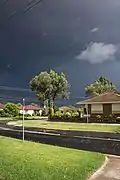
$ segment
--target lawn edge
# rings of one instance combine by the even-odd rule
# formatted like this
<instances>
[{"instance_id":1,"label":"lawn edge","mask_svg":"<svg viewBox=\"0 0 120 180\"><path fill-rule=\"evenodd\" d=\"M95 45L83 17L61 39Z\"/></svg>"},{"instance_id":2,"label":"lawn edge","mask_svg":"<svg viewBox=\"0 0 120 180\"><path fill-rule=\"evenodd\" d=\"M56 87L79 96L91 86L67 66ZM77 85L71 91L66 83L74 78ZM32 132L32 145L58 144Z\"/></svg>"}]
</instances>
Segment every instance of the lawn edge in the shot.
<instances>
[{"instance_id":1,"label":"lawn edge","mask_svg":"<svg viewBox=\"0 0 120 180\"><path fill-rule=\"evenodd\" d=\"M93 173L88 179L89 180L95 180L95 178L97 178L102 172L104 168L105 168L109 161L109 159L106 155L105 158L105 159L103 163L99 169L97 170L95 170L97 171Z\"/></svg>"}]
</instances>

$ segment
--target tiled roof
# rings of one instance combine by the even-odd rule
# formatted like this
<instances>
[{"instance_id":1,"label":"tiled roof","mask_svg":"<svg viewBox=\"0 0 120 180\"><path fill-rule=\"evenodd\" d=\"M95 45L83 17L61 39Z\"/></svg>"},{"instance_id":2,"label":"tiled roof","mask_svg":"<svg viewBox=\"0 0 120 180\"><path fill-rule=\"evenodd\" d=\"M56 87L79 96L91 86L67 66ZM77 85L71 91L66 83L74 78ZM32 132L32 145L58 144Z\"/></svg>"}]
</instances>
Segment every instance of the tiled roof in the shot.
<instances>
[{"instance_id":1,"label":"tiled roof","mask_svg":"<svg viewBox=\"0 0 120 180\"><path fill-rule=\"evenodd\" d=\"M78 109L73 106L64 106L59 108L59 109L63 111L64 110L74 110Z\"/></svg>"},{"instance_id":2,"label":"tiled roof","mask_svg":"<svg viewBox=\"0 0 120 180\"><path fill-rule=\"evenodd\" d=\"M120 103L120 94L118 94L114 92L109 92L96 96L92 97L88 99L77 103L78 104L93 104L98 103L96 104L100 103L98 104L103 103Z\"/></svg>"},{"instance_id":3,"label":"tiled roof","mask_svg":"<svg viewBox=\"0 0 120 180\"><path fill-rule=\"evenodd\" d=\"M37 106L30 105L26 105L24 108L26 110L38 110L43 109ZM23 109L23 106L21 106L20 109L21 111Z\"/></svg>"}]
</instances>

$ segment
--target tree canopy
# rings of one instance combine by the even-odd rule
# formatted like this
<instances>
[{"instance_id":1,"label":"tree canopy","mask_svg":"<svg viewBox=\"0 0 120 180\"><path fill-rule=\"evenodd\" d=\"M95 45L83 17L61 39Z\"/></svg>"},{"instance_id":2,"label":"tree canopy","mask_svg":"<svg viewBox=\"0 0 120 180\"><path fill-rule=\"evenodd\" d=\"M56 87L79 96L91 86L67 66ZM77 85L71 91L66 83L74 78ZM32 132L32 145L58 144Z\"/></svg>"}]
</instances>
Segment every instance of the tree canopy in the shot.
<instances>
[{"instance_id":1,"label":"tree canopy","mask_svg":"<svg viewBox=\"0 0 120 180\"><path fill-rule=\"evenodd\" d=\"M13 103L7 103L4 108L4 112L7 114L12 115L10 116L15 116L19 115L19 110L20 110L18 105Z\"/></svg>"},{"instance_id":2,"label":"tree canopy","mask_svg":"<svg viewBox=\"0 0 120 180\"><path fill-rule=\"evenodd\" d=\"M39 99L40 100L44 103L44 102L48 101L48 104L50 108L50 103L54 103L56 99L61 99L61 98L65 99L69 98L69 90L70 86L68 82L64 73L58 73L53 70L50 70L48 73L47 71L39 73L37 76L33 77L31 81L30 82L30 86L32 90L33 91L34 91Z\"/></svg>"},{"instance_id":3,"label":"tree canopy","mask_svg":"<svg viewBox=\"0 0 120 180\"><path fill-rule=\"evenodd\" d=\"M85 90L86 95L97 95L110 91L116 91L116 86L105 77L103 76L100 77L100 78L95 81L91 84L86 87Z\"/></svg>"}]
</instances>

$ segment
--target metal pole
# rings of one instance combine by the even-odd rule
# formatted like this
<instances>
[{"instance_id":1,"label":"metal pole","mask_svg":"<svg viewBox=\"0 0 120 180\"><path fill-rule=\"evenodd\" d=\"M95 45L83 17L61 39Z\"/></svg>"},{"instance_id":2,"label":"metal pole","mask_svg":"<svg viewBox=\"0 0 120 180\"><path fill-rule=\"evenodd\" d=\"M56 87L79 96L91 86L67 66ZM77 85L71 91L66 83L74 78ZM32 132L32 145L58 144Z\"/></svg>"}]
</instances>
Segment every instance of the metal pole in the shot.
<instances>
[{"instance_id":1,"label":"metal pole","mask_svg":"<svg viewBox=\"0 0 120 180\"><path fill-rule=\"evenodd\" d=\"M23 119L22 123L23 131L23 143L24 141L24 117L25 105L25 99L23 99Z\"/></svg>"},{"instance_id":2,"label":"metal pole","mask_svg":"<svg viewBox=\"0 0 120 180\"><path fill-rule=\"evenodd\" d=\"M88 115L88 103L87 106L87 124L89 122Z\"/></svg>"}]
</instances>

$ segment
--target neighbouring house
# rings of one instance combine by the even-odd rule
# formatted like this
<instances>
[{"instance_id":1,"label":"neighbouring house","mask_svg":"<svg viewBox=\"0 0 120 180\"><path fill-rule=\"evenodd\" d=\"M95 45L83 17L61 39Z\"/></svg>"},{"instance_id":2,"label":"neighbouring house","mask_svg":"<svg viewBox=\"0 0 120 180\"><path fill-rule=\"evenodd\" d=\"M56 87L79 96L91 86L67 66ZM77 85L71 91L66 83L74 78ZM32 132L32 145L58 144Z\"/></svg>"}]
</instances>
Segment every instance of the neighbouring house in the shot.
<instances>
[{"instance_id":1,"label":"neighbouring house","mask_svg":"<svg viewBox=\"0 0 120 180\"><path fill-rule=\"evenodd\" d=\"M1 103L0 104L0 110L3 110L5 105Z\"/></svg>"},{"instance_id":2,"label":"neighbouring house","mask_svg":"<svg viewBox=\"0 0 120 180\"><path fill-rule=\"evenodd\" d=\"M0 110L3 110L5 105L1 103L0 104Z\"/></svg>"},{"instance_id":3,"label":"neighbouring house","mask_svg":"<svg viewBox=\"0 0 120 180\"><path fill-rule=\"evenodd\" d=\"M61 111L76 111L78 109L73 106L63 106L58 109Z\"/></svg>"},{"instance_id":4,"label":"neighbouring house","mask_svg":"<svg viewBox=\"0 0 120 180\"><path fill-rule=\"evenodd\" d=\"M41 117L42 113L42 108L38 106L29 105L25 105L27 106L24 106L24 114L28 114L32 116L34 114L35 114L39 113ZM23 106L21 106L20 109L20 114L23 114Z\"/></svg>"},{"instance_id":5,"label":"neighbouring house","mask_svg":"<svg viewBox=\"0 0 120 180\"><path fill-rule=\"evenodd\" d=\"M91 97L90 98L83 101L77 103L77 105L84 105L86 113L87 114L91 116L94 115L102 115L104 117L111 117L113 115L119 116L120 118L120 94L118 94L114 92L108 92L97 96Z\"/></svg>"}]
</instances>

